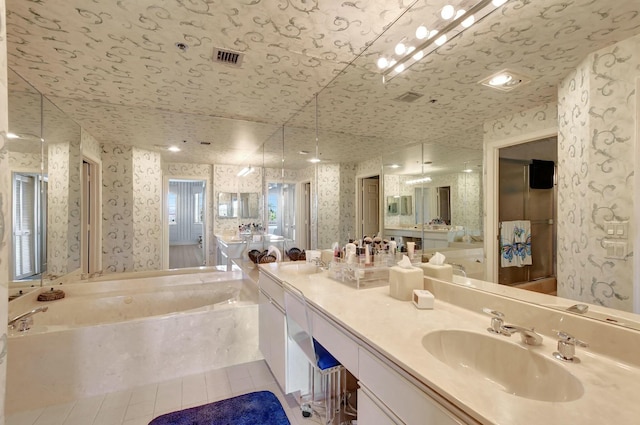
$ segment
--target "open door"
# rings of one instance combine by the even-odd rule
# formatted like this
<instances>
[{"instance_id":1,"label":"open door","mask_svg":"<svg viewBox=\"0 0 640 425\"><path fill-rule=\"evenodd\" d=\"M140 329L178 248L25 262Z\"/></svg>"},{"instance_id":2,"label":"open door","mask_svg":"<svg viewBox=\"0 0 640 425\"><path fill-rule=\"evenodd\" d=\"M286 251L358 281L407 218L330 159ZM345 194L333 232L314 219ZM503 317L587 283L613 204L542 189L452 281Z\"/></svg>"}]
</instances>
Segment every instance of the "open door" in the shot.
<instances>
[{"instance_id":1,"label":"open door","mask_svg":"<svg viewBox=\"0 0 640 425\"><path fill-rule=\"evenodd\" d=\"M380 218L379 195L379 176L372 176L374 177L363 178L361 181L361 186L360 190L361 196L361 200L360 217L362 236L372 236L380 232Z\"/></svg>"}]
</instances>

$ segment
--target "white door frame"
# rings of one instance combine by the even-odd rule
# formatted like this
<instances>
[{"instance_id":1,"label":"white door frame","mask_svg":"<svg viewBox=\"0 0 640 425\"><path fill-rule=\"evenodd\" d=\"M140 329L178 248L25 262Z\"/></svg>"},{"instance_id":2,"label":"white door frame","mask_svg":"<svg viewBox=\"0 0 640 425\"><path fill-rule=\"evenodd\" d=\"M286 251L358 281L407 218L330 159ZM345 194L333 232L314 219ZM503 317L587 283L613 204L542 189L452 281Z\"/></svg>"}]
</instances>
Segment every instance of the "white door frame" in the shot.
<instances>
[{"instance_id":1,"label":"white door frame","mask_svg":"<svg viewBox=\"0 0 640 425\"><path fill-rule=\"evenodd\" d=\"M498 226L499 210L498 200L499 180L499 149L525 143L550 137L557 136L558 132L557 127L553 127L498 140L484 143L484 176L483 183L485 196L484 237L485 271L485 280L491 282L498 282L498 253L499 245L498 240L499 230Z\"/></svg>"},{"instance_id":2,"label":"white door frame","mask_svg":"<svg viewBox=\"0 0 640 425\"><path fill-rule=\"evenodd\" d=\"M211 242L209 236L211 231L210 226L213 226L213 217L210 218L210 214L208 206L212 200L213 192L212 193L211 179L209 176L205 177L200 175L163 175L162 203L162 244L162 269L169 269L169 237L168 206L169 180L180 180L205 181L205 195L204 210L203 233L204 266L209 266L209 245Z\"/></svg>"},{"instance_id":3,"label":"white door frame","mask_svg":"<svg viewBox=\"0 0 640 425\"><path fill-rule=\"evenodd\" d=\"M633 261L633 313L640 313L640 150L640 94L640 77L636 79L636 125L634 151L635 152L634 175L634 217L633 223L634 231L633 247L634 252Z\"/></svg>"},{"instance_id":4,"label":"white door frame","mask_svg":"<svg viewBox=\"0 0 640 425\"><path fill-rule=\"evenodd\" d=\"M85 162L89 164L90 174L89 188L85 187L84 170L84 166L82 165L81 192L82 196L81 243L81 267L84 273L93 273L102 271L102 165L100 161L87 155L82 155L82 164ZM84 201L87 192L87 188L93 196L90 199L90 205L87 210ZM88 262L88 270L84 270L84 264ZM86 226L88 220L90 225ZM90 217L85 216L90 213ZM87 239L87 233L90 235Z\"/></svg>"},{"instance_id":5,"label":"white door frame","mask_svg":"<svg viewBox=\"0 0 640 425\"><path fill-rule=\"evenodd\" d=\"M294 246L303 249L306 247L310 247L311 240L307 240L307 233L311 234L311 229L312 225L311 220L312 198L312 194L309 193L308 199L311 201L308 206L309 210L309 222L305 223L306 218L305 213L306 209L305 202L307 198L304 194L305 186L309 183L309 189L311 192L312 184L311 179L308 179L297 183L296 188L297 192L296 197L296 219L298 224L296 227L296 241L294 241Z\"/></svg>"},{"instance_id":6,"label":"white door frame","mask_svg":"<svg viewBox=\"0 0 640 425\"><path fill-rule=\"evenodd\" d=\"M352 235L353 239L359 239L363 237L362 232L363 209L362 202L362 194L363 180L377 176L379 179L379 198L378 205L379 225L378 234L382 234L384 225L383 220L383 210L382 205L384 204L383 195L383 175L381 171L377 173L371 173L359 175L356 175L356 198L355 231L355 235Z\"/></svg>"}]
</instances>

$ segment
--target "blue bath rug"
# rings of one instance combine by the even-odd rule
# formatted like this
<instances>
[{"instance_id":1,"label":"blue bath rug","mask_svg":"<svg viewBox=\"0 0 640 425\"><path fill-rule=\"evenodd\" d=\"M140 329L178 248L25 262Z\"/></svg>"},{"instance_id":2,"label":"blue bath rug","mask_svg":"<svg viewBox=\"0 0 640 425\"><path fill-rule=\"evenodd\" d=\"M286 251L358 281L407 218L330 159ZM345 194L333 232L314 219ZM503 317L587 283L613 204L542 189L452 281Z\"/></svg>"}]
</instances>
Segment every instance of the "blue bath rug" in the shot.
<instances>
[{"instance_id":1,"label":"blue bath rug","mask_svg":"<svg viewBox=\"0 0 640 425\"><path fill-rule=\"evenodd\" d=\"M216 402L183 410L162 415L152 420L148 425L278 425L291 425L278 399L271 391L260 391L234 397Z\"/></svg>"}]
</instances>

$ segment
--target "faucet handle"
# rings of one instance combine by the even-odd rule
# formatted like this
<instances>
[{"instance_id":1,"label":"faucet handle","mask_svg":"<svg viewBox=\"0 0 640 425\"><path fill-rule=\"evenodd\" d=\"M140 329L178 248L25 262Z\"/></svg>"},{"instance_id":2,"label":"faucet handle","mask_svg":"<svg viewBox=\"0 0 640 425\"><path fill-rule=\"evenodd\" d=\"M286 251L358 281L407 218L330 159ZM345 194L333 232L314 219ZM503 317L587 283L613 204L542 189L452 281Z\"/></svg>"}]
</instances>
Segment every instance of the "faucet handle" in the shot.
<instances>
[{"instance_id":1,"label":"faucet handle","mask_svg":"<svg viewBox=\"0 0 640 425\"><path fill-rule=\"evenodd\" d=\"M485 307L485 308L482 309L483 312L496 318L503 318L504 316L504 314L502 312Z\"/></svg>"},{"instance_id":2,"label":"faucet handle","mask_svg":"<svg viewBox=\"0 0 640 425\"><path fill-rule=\"evenodd\" d=\"M502 312L485 307L482 311L487 314L492 316L491 323L490 327L486 329L492 333L498 334L502 334L502 328L504 324L504 315Z\"/></svg>"},{"instance_id":3,"label":"faucet handle","mask_svg":"<svg viewBox=\"0 0 640 425\"><path fill-rule=\"evenodd\" d=\"M587 343L574 337L566 332L556 330L558 338L558 343L557 347L558 351L554 352L553 355L556 359L567 362L572 362L577 363L580 361L579 358L575 357L575 346L588 347Z\"/></svg>"}]
</instances>

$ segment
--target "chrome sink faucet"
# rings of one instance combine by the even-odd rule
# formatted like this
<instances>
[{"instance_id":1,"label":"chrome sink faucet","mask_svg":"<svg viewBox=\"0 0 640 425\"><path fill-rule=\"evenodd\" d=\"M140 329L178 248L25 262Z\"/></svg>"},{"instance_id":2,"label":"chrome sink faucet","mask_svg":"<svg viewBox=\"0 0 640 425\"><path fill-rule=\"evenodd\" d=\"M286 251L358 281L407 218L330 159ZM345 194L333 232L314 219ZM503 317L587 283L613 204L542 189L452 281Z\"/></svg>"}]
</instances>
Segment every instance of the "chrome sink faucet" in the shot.
<instances>
[{"instance_id":1,"label":"chrome sink faucet","mask_svg":"<svg viewBox=\"0 0 640 425\"><path fill-rule=\"evenodd\" d=\"M533 328L529 329L520 326L504 324L504 314L498 311L485 308L483 308L483 312L492 316L491 325L487 330L492 333L498 334L510 337L515 333L519 333L521 337L522 342L527 345L538 346L542 344L543 339L541 335L535 332Z\"/></svg>"},{"instance_id":2,"label":"chrome sink faucet","mask_svg":"<svg viewBox=\"0 0 640 425\"><path fill-rule=\"evenodd\" d=\"M18 329L18 331L23 332L29 330L33 324L33 320L32 316L39 312L46 312L49 308L46 306L42 306L32 310L28 312L23 313L8 321L8 325L9 329Z\"/></svg>"},{"instance_id":3,"label":"chrome sink faucet","mask_svg":"<svg viewBox=\"0 0 640 425\"><path fill-rule=\"evenodd\" d=\"M557 346L557 351L553 353L553 357L559 360L566 362L571 362L576 363L581 362L579 358L575 356L575 346L588 347L588 344L582 341L563 331L556 331L559 338Z\"/></svg>"}]
</instances>

